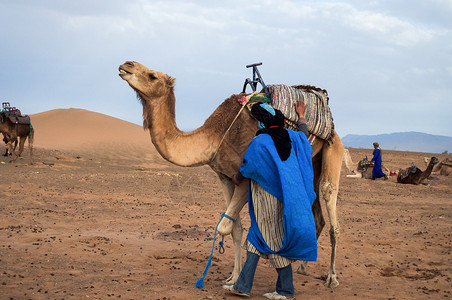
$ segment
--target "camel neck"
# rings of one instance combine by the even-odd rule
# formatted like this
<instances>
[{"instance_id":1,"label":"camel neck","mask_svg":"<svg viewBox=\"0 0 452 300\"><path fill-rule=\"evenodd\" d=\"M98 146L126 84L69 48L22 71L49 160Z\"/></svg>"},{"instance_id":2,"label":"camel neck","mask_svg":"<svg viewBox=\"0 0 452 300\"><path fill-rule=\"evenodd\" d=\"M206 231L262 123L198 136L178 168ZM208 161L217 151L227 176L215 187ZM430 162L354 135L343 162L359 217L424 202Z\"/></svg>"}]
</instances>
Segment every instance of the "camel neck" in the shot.
<instances>
[{"instance_id":1,"label":"camel neck","mask_svg":"<svg viewBox=\"0 0 452 300\"><path fill-rule=\"evenodd\" d=\"M145 123L150 131L151 139L157 150L162 156L162 157L170 162L180 166L196 166L206 164L214 153L219 143L218 135L210 134L205 125L191 132L183 132L177 127L175 117L175 98L172 92L169 95L146 101L147 109L143 105L144 111Z\"/></svg>"},{"instance_id":2,"label":"camel neck","mask_svg":"<svg viewBox=\"0 0 452 300\"><path fill-rule=\"evenodd\" d=\"M430 175L433 169L434 165L433 163L430 163L424 172L422 173L421 178L422 180L428 178Z\"/></svg>"}]
</instances>

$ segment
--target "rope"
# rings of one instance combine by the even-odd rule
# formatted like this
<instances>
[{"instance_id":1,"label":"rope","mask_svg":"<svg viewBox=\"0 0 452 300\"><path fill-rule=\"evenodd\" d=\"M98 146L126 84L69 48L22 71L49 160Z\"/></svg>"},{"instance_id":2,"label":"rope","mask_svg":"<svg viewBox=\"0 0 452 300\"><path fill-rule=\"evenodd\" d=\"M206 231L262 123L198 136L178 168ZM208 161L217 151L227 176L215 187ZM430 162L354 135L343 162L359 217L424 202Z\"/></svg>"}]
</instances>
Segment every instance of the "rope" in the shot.
<instances>
[{"instance_id":1,"label":"rope","mask_svg":"<svg viewBox=\"0 0 452 300\"><path fill-rule=\"evenodd\" d=\"M204 280L206 276L208 270L211 264L214 248L216 237L217 229L219 225L223 218L224 217L225 217L235 222L235 219L232 218L224 213L221 216L220 220L217 224L215 228L214 236L212 246L211 252L207 262L206 267L201 278L196 282L196 287L198 288L202 288L204 284ZM225 250L223 244L224 240L224 236L222 236L222 240L219 243L219 250L220 254L223 254Z\"/></svg>"},{"instance_id":2,"label":"rope","mask_svg":"<svg viewBox=\"0 0 452 300\"><path fill-rule=\"evenodd\" d=\"M239 116L242 111L246 106L246 105L253 96L257 94L257 92L253 92L253 93L245 97L244 101L242 102L242 106L241 108L228 128L220 141L220 142L216 151L210 160L211 163L215 158L218 153L221 146L227 134Z\"/></svg>"}]
</instances>

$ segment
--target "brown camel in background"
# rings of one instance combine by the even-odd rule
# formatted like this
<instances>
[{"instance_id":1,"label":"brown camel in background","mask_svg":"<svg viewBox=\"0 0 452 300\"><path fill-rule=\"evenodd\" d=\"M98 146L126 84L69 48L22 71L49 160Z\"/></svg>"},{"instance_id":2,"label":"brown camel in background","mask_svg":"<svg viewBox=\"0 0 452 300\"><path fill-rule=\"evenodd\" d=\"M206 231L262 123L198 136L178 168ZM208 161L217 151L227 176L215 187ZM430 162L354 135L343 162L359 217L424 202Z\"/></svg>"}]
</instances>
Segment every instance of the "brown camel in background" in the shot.
<instances>
[{"instance_id":1,"label":"brown camel in background","mask_svg":"<svg viewBox=\"0 0 452 300\"><path fill-rule=\"evenodd\" d=\"M451 161L446 159L446 160L440 162L437 167L436 170L437 174L445 176L451 176L452 174L452 163Z\"/></svg>"},{"instance_id":2,"label":"brown camel in background","mask_svg":"<svg viewBox=\"0 0 452 300\"><path fill-rule=\"evenodd\" d=\"M175 79L161 72L151 70L139 63L128 61L119 67L120 77L126 81L135 91L143 106L144 128L149 130L152 142L162 157L170 162L180 166L192 166L209 165L218 176L222 185L225 198L228 206L226 214L237 221L234 222L224 217L218 227L218 232L223 235L231 233L234 243L235 259L233 272L227 280L229 284L234 283L237 279L242 267L241 258L241 243L243 231L239 213L247 201L248 187L247 179L238 186L234 185L231 178L239 169L249 143L255 135L257 128L257 121L251 117L247 111L240 112L241 106L237 101L242 95L233 95L222 103L205 122L201 127L191 132L183 132L177 128L175 120L175 98L174 91ZM322 194L325 201L330 223L331 262L325 285L335 288L338 284L335 268L336 247L339 234L339 225L337 219L336 206L340 175L344 147L338 135L334 133L332 140L328 142L319 138L315 139L313 146L314 185L317 197L313 205L314 218L316 223L317 237L319 236L325 224L318 195ZM301 262L297 272L305 273L305 262Z\"/></svg>"},{"instance_id":3,"label":"brown camel in background","mask_svg":"<svg viewBox=\"0 0 452 300\"><path fill-rule=\"evenodd\" d=\"M397 177L397 181L398 183L409 184L413 184L417 185L423 183L424 180L429 177L435 165L439 162L438 158L434 157L433 156L430 160L429 164L425 171L422 171L418 168L414 166L411 167L406 169L400 169L400 170Z\"/></svg>"},{"instance_id":4,"label":"brown camel in background","mask_svg":"<svg viewBox=\"0 0 452 300\"><path fill-rule=\"evenodd\" d=\"M7 144L6 145L7 150L12 156L11 163L16 161L17 157L21 155L24 149L25 142L28 137L28 143L30 154L30 164L33 164L33 150L34 130L30 124L15 124L11 122L7 117L3 122L0 122L0 131L6 135ZM17 140L19 137L19 152L17 156L14 150L13 143L15 140L17 146Z\"/></svg>"},{"instance_id":5,"label":"brown camel in background","mask_svg":"<svg viewBox=\"0 0 452 300\"><path fill-rule=\"evenodd\" d=\"M440 162L433 168L432 173L436 175L451 176L452 174L452 161L447 158ZM428 157L424 157L424 161L427 167L428 167L429 163L429 161Z\"/></svg>"}]
</instances>

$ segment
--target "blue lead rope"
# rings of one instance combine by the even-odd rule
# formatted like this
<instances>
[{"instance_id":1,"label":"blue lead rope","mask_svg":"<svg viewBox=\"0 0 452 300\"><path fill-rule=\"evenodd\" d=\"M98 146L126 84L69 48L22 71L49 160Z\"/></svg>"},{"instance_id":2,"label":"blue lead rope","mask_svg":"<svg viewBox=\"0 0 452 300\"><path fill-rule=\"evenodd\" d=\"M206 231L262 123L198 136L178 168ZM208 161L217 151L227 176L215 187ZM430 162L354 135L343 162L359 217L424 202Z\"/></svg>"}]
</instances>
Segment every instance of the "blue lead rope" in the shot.
<instances>
[{"instance_id":1,"label":"blue lead rope","mask_svg":"<svg viewBox=\"0 0 452 300\"><path fill-rule=\"evenodd\" d=\"M207 274L207 272L211 264L214 248L216 237L217 230L218 226L224 217L225 217L235 222L235 219L232 218L224 213L221 216L220 220L217 224L215 228L214 236L212 246L211 252L207 262L206 267L201 278L196 282L196 287L198 288L202 288L204 284L204 280ZM219 253L222 254L225 252L223 244L224 240L224 236L222 236L222 240L219 243Z\"/></svg>"}]
</instances>

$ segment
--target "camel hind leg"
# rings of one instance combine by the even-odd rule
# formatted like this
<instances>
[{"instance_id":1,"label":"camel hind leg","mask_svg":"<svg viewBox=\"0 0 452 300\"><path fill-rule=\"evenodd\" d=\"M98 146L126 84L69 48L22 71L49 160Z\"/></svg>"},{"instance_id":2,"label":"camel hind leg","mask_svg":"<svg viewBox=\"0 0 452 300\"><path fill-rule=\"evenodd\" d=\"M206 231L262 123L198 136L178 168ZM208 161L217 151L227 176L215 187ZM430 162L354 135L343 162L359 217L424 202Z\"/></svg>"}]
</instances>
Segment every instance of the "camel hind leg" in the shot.
<instances>
[{"instance_id":1,"label":"camel hind leg","mask_svg":"<svg viewBox=\"0 0 452 300\"><path fill-rule=\"evenodd\" d=\"M330 223L330 228L329 232L331 245L331 262L325 285L331 288L333 288L339 285L335 268L335 263L337 243L339 236L339 224L337 218L337 199L342 161L344 151L344 147L336 132L333 140L329 143L325 144L322 155L322 171L320 181L320 191L326 203L326 207Z\"/></svg>"},{"instance_id":2,"label":"camel hind leg","mask_svg":"<svg viewBox=\"0 0 452 300\"><path fill-rule=\"evenodd\" d=\"M28 136L28 143L30 155L30 164L32 164L34 163L34 159L33 155L34 155L33 151L34 135L34 130L32 127Z\"/></svg>"},{"instance_id":3,"label":"camel hind leg","mask_svg":"<svg viewBox=\"0 0 452 300\"><path fill-rule=\"evenodd\" d=\"M24 149L25 142L27 138L27 136L20 136L19 141L19 151L17 155L18 156L20 157ZM16 141L16 147L17 145L17 139Z\"/></svg>"},{"instance_id":4,"label":"camel hind leg","mask_svg":"<svg viewBox=\"0 0 452 300\"><path fill-rule=\"evenodd\" d=\"M312 210L314 218L316 229L316 235L318 239L325 225L325 222L322 211L319 196L319 188L320 176L322 164L322 158L320 153L313 158L314 182L314 189L316 196L316 198L312 206ZM295 272L299 274L307 275L307 261L300 261L300 264Z\"/></svg>"}]
</instances>

